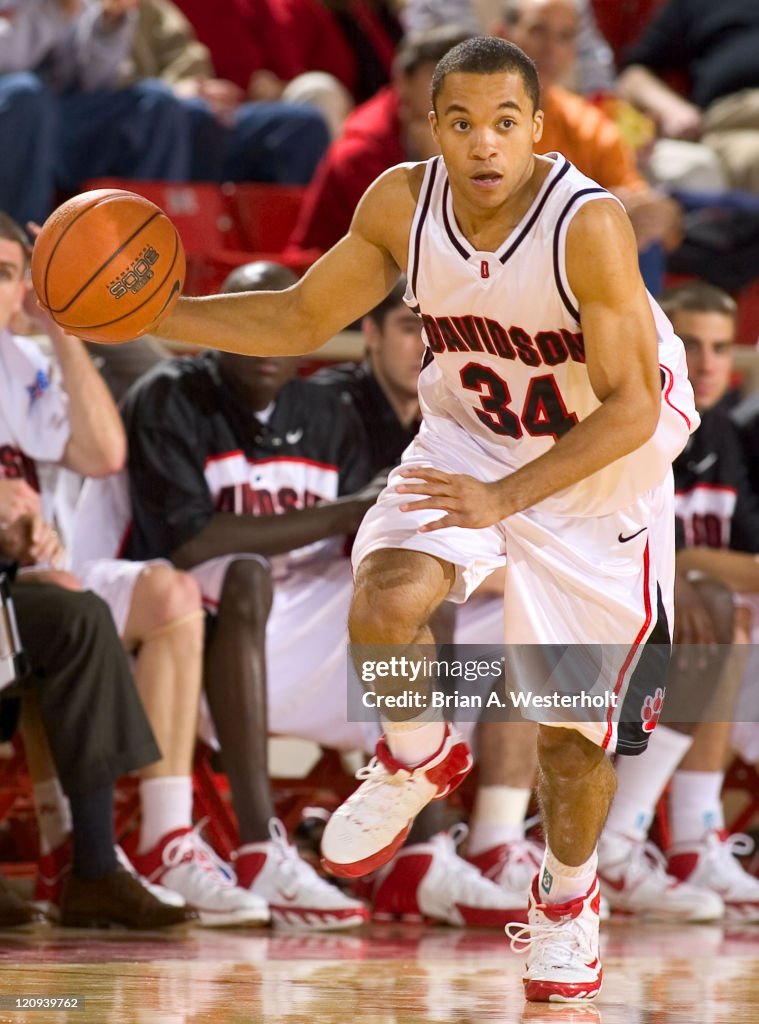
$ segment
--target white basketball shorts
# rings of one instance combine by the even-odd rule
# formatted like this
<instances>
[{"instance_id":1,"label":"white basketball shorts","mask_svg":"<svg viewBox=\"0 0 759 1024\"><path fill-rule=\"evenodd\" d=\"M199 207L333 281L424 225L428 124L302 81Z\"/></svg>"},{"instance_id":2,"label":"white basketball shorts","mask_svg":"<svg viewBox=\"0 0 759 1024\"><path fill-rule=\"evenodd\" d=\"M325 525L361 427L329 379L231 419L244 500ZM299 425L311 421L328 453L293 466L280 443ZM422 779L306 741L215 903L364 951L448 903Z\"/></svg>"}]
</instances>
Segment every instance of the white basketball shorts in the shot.
<instances>
[{"instance_id":1,"label":"white basketball shorts","mask_svg":"<svg viewBox=\"0 0 759 1024\"><path fill-rule=\"evenodd\" d=\"M354 568L370 553L389 547L425 552L451 563L457 572L449 599L463 602L490 572L507 563L504 642L508 645L602 645L619 663L606 675L610 680L609 710L600 721L546 721L577 729L606 750L632 754L642 752L655 725L663 697L673 614L674 562L674 510L672 474L660 486L623 509L602 517L566 517L546 514L538 508L519 513L489 528L473 530L454 527L427 534L417 532L420 526L441 516L440 511L401 512L400 505L414 499L397 493L396 486L403 481L397 469L391 472L386 488L362 522L352 552ZM504 477L503 464L454 421L436 418L432 427L426 422L403 456L401 467L428 466L490 482Z\"/></svg>"}]
</instances>

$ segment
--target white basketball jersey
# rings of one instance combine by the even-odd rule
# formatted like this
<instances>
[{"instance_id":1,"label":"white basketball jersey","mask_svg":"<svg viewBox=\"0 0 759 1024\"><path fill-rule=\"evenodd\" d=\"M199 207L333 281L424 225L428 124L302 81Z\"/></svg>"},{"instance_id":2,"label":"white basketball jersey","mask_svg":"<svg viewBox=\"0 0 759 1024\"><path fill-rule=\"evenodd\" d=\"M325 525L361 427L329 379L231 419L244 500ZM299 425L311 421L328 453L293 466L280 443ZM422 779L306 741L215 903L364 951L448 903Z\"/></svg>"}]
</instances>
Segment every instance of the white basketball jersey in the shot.
<instances>
[{"instance_id":1,"label":"white basketball jersey","mask_svg":"<svg viewBox=\"0 0 759 1024\"><path fill-rule=\"evenodd\" d=\"M528 211L497 251L476 251L457 226L445 164L440 156L428 162L410 233L406 303L422 316L428 352L419 382L420 402L425 420L437 417L454 420L492 454L496 449L506 475L543 454L576 423L599 407L587 373L578 302L567 281L565 255L567 230L575 214L589 200L614 198L557 153L548 155L554 164ZM649 296L657 328L662 384L662 411L656 433L643 447L539 504L548 512L570 515L604 515L627 505L665 479L672 462L698 423L682 345L662 311Z\"/></svg>"}]
</instances>

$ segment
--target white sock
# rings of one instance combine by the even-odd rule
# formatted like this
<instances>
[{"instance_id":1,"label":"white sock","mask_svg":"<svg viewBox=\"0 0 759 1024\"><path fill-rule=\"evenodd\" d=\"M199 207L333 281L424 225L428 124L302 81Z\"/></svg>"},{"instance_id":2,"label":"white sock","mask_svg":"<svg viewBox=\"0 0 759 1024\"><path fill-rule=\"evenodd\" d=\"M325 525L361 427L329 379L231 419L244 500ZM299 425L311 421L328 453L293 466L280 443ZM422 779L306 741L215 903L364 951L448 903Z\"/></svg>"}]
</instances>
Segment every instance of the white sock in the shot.
<instances>
[{"instance_id":1,"label":"white sock","mask_svg":"<svg viewBox=\"0 0 759 1024\"><path fill-rule=\"evenodd\" d=\"M617 789L604 830L602 846L606 848L615 840L620 840L614 844L619 847L625 841L628 849L632 842L645 839L654 816L657 804L666 786L692 742L692 738L659 724L650 737L647 749L637 757L619 757L616 765Z\"/></svg>"},{"instance_id":2,"label":"white sock","mask_svg":"<svg viewBox=\"0 0 759 1024\"><path fill-rule=\"evenodd\" d=\"M587 861L577 866L569 866L558 861L547 845L539 874L538 894L541 902L555 904L564 903L586 895L595 879L598 862L597 848Z\"/></svg>"},{"instance_id":3,"label":"white sock","mask_svg":"<svg viewBox=\"0 0 759 1024\"><path fill-rule=\"evenodd\" d=\"M69 801L63 792L57 775L33 786L33 795L39 831L40 853L47 854L62 844L71 832L72 825Z\"/></svg>"},{"instance_id":4,"label":"white sock","mask_svg":"<svg viewBox=\"0 0 759 1024\"><path fill-rule=\"evenodd\" d=\"M673 846L684 844L690 845L701 842L709 832L724 829L724 813L721 798L721 794L725 773L704 771L677 771L673 776L669 802L671 834Z\"/></svg>"},{"instance_id":5,"label":"white sock","mask_svg":"<svg viewBox=\"0 0 759 1024\"><path fill-rule=\"evenodd\" d=\"M395 722L385 719L382 723L387 742L394 759L411 768L415 767L432 757L441 747L445 734L445 723L441 721L415 721Z\"/></svg>"},{"instance_id":6,"label":"white sock","mask_svg":"<svg viewBox=\"0 0 759 1024\"><path fill-rule=\"evenodd\" d=\"M476 795L475 802L470 822L470 830L467 845L468 854L473 856L487 849L524 838L524 822L532 790L501 785L479 786Z\"/></svg>"},{"instance_id":7,"label":"white sock","mask_svg":"<svg viewBox=\"0 0 759 1024\"><path fill-rule=\"evenodd\" d=\"M192 827L192 780L189 776L162 777L140 780L141 823L138 853L143 854L153 848L162 838L175 830Z\"/></svg>"}]
</instances>

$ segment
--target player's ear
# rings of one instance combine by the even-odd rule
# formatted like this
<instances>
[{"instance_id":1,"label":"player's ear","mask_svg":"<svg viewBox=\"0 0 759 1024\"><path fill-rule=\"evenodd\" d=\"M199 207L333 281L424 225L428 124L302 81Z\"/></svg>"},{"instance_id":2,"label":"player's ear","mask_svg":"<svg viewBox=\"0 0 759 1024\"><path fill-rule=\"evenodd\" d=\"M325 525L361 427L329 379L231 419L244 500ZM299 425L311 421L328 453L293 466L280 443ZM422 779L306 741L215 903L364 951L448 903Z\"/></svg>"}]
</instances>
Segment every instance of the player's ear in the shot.
<instances>
[{"instance_id":1,"label":"player's ear","mask_svg":"<svg viewBox=\"0 0 759 1024\"><path fill-rule=\"evenodd\" d=\"M439 147L440 143L439 138L439 126L437 116L434 108L428 112L428 118L434 140Z\"/></svg>"},{"instance_id":2,"label":"player's ear","mask_svg":"<svg viewBox=\"0 0 759 1024\"><path fill-rule=\"evenodd\" d=\"M366 351L370 352L374 351L378 347L380 339L380 331L375 321L370 316L363 316L361 323L361 329Z\"/></svg>"},{"instance_id":3,"label":"player's ear","mask_svg":"<svg viewBox=\"0 0 759 1024\"><path fill-rule=\"evenodd\" d=\"M535 112L533 116L533 142L535 143L539 142L543 134L544 114L542 110L538 109Z\"/></svg>"}]
</instances>

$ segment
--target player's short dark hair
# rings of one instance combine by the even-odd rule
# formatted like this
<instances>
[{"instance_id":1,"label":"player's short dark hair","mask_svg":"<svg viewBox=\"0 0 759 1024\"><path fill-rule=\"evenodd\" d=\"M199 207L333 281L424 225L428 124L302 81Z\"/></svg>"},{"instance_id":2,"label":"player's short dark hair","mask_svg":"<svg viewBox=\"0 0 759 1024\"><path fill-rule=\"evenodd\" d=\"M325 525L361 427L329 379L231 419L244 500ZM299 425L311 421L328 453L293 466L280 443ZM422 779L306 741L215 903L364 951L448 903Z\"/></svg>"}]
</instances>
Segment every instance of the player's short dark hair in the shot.
<instances>
[{"instance_id":1,"label":"player's short dark hair","mask_svg":"<svg viewBox=\"0 0 759 1024\"><path fill-rule=\"evenodd\" d=\"M540 105L540 90L538 74L534 62L516 45L500 38L479 36L470 38L453 47L437 64L432 81L432 98L433 106L447 76L452 73L464 73L484 75L507 73L516 73L522 78L525 89L533 104L533 109L537 110Z\"/></svg>"},{"instance_id":2,"label":"player's short dark hair","mask_svg":"<svg viewBox=\"0 0 759 1024\"><path fill-rule=\"evenodd\" d=\"M403 303L403 299L406 288L406 281L405 277L401 277L395 286L381 302L365 315L373 321L380 330L383 328L385 320L388 314Z\"/></svg>"},{"instance_id":3,"label":"player's short dark hair","mask_svg":"<svg viewBox=\"0 0 759 1024\"><path fill-rule=\"evenodd\" d=\"M0 238L19 243L21 247L23 255L23 262L22 266L24 271L28 268L31 252L31 248L29 239L25 232L17 222L4 212L0 210Z\"/></svg>"},{"instance_id":4,"label":"player's short dark hair","mask_svg":"<svg viewBox=\"0 0 759 1024\"><path fill-rule=\"evenodd\" d=\"M453 24L419 31L405 35L399 44L394 61L395 70L406 76L412 75L425 64L435 65L456 45L473 37L465 27Z\"/></svg>"},{"instance_id":5,"label":"player's short dark hair","mask_svg":"<svg viewBox=\"0 0 759 1024\"><path fill-rule=\"evenodd\" d=\"M726 291L703 280L692 280L666 289L659 298L659 304L669 318L682 311L706 313L718 313L726 315L735 320L737 316L737 303Z\"/></svg>"}]
</instances>

